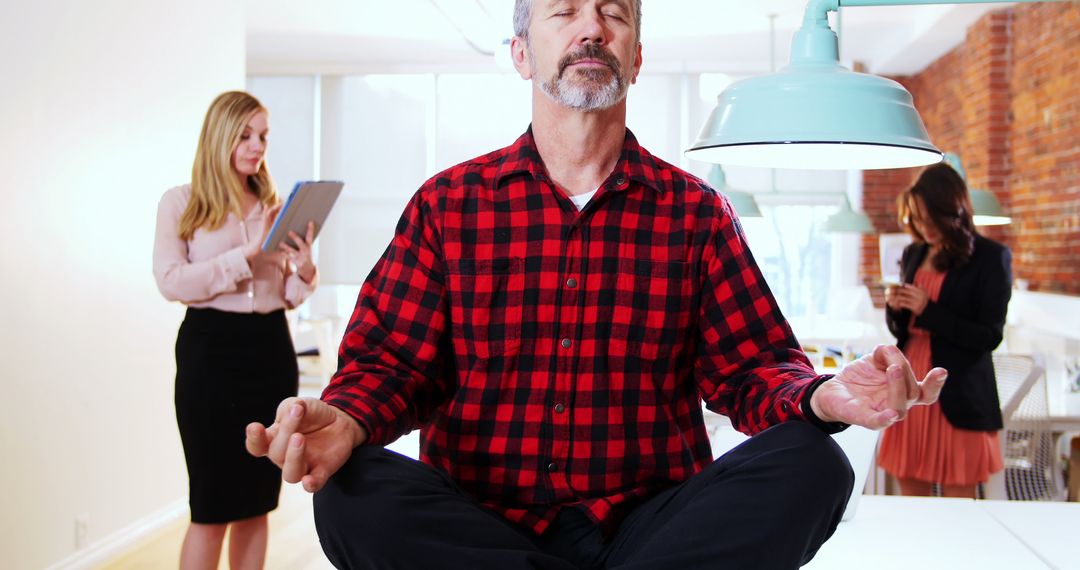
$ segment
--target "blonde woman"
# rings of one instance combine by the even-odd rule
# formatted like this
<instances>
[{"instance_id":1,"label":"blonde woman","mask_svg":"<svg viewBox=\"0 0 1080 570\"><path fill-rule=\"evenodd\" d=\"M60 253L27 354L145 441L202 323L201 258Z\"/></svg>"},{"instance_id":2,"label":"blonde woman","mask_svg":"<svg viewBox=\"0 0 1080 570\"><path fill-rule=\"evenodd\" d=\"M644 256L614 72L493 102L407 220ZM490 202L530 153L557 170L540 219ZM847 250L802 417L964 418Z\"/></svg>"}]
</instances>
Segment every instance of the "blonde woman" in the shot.
<instances>
[{"instance_id":1,"label":"blonde woman","mask_svg":"<svg viewBox=\"0 0 1080 570\"><path fill-rule=\"evenodd\" d=\"M260 247L281 204L265 162L269 112L252 96L243 92L227 92L216 98L205 115L190 184L168 189L159 204L153 262L157 287L168 300L184 303L188 308L177 337L175 408L188 471L191 520L181 552L180 568L216 568L226 531L230 529L229 561L232 568L262 568L267 544L267 513L277 507L281 474L269 460L250 457L244 449L244 426L255 418L273 419L278 401L297 393L298 376L296 356L283 310L302 304L317 285L317 271L311 257L311 227L304 238L291 233L295 246L284 242L279 252L263 253Z\"/></svg>"}]
</instances>

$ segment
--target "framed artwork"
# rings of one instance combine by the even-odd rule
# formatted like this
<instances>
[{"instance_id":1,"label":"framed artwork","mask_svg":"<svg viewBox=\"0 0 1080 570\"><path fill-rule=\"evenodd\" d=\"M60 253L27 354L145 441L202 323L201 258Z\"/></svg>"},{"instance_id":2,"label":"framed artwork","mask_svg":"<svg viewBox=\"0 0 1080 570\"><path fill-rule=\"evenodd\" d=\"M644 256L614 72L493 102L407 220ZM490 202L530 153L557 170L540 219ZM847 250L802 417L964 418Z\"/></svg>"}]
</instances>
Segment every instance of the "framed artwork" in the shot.
<instances>
[{"instance_id":1,"label":"framed artwork","mask_svg":"<svg viewBox=\"0 0 1080 570\"><path fill-rule=\"evenodd\" d=\"M904 248L913 241L908 233L888 233L879 235L880 274L882 283L886 285L902 283L902 279L900 263Z\"/></svg>"}]
</instances>

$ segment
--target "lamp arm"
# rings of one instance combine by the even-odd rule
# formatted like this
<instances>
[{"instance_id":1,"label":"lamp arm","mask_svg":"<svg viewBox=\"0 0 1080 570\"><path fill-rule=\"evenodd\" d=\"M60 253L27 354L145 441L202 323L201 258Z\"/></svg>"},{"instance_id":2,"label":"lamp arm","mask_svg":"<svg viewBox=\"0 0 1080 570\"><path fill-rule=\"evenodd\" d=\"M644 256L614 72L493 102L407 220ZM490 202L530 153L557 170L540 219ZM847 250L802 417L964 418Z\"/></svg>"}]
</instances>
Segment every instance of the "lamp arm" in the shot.
<instances>
[{"instance_id":1,"label":"lamp arm","mask_svg":"<svg viewBox=\"0 0 1080 570\"><path fill-rule=\"evenodd\" d=\"M893 6L904 5L928 5L951 4L1000 3L1023 3L1071 1L1069 0L949 0L945 1L939 0L837 0L833 3L843 7Z\"/></svg>"},{"instance_id":2,"label":"lamp arm","mask_svg":"<svg viewBox=\"0 0 1080 570\"><path fill-rule=\"evenodd\" d=\"M828 11L838 11L839 5L839 0L809 0L802 25L793 38L791 49L791 64L810 66L824 66L835 67L839 65L838 60L839 55L838 38L829 26L828 17Z\"/></svg>"},{"instance_id":3,"label":"lamp arm","mask_svg":"<svg viewBox=\"0 0 1080 570\"><path fill-rule=\"evenodd\" d=\"M840 7L860 7L883 6L917 5L965 4L988 3L1007 3L1062 2L1071 0L925 0L809 0L804 18L804 26L820 25L821 20L827 21L827 12L837 12Z\"/></svg>"},{"instance_id":4,"label":"lamp arm","mask_svg":"<svg viewBox=\"0 0 1080 570\"><path fill-rule=\"evenodd\" d=\"M804 17L803 27L828 27L828 12L836 12L840 8L841 0L809 0Z\"/></svg>"},{"instance_id":5,"label":"lamp arm","mask_svg":"<svg viewBox=\"0 0 1080 570\"><path fill-rule=\"evenodd\" d=\"M807 6L801 28L797 32L792 44L792 62L804 65L835 65L839 55L837 37L829 27L828 12L839 12L839 7L860 7L883 6L994 3L1012 2L1017 3L1052 2L1063 2L1075 0L899 0L809 0Z\"/></svg>"}]
</instances>

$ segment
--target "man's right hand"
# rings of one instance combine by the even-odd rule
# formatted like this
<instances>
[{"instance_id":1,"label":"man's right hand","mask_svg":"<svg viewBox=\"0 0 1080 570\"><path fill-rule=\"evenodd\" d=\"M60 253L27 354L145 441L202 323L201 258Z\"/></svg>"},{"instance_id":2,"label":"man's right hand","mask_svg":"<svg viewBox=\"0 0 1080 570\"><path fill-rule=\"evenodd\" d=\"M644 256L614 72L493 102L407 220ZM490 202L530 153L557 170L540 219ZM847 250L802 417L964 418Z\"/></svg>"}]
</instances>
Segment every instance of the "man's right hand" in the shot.
<instances>
[{"instance_id":1,"label":"man's right hand","mask_svg":"<svg viewBox=\"0 0 1080 570\"><path fill-rule=\"evenodd\" d=\"M283 479L289 483L301 482L304 489L312 493L318 491L335 472L348 460L353 450L367 439L367 433L354 419L343 411L316 398L292 398L284 399L278 407L274 423L267 428L255 421L246 427L246 445L248 452L257 457L266 456L282 469Z\"/></svg>"}]
</instances>

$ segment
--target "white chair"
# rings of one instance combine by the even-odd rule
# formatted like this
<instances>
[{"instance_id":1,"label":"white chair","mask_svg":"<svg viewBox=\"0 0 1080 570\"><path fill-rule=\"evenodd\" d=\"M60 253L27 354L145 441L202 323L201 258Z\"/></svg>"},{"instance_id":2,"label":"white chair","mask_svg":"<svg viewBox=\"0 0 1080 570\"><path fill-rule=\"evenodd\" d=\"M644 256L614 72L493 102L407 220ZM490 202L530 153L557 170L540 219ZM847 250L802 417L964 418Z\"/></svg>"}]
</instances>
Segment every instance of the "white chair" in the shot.
<instances>
[{"instance_id":1,"label":"white chair","mask_svg":"<svg viewBox=\"0 0 1080 570\"><path fill-rule=\"evenodd\" d=\"M992 476L986 487L986 499L1031 500L1060 500L1062 488L1051 427L1043 364L1033 356L995 353L993 359L1004 425L1000 437L1005 470Z\"/></svg>"},{"instance_id":2,"label":"white chair","mask_svg":"<svg viewBox=\"0 0 1080 570\"><path fill-rule=\"evenodd\" d=\"M1044 371L1044 367L1033 356L1016 354L994 353L992 357L1003 420L1007 423L1011 417L1018 409L1022 401L1029 393Z\"/></svg>"}]
</instances>

